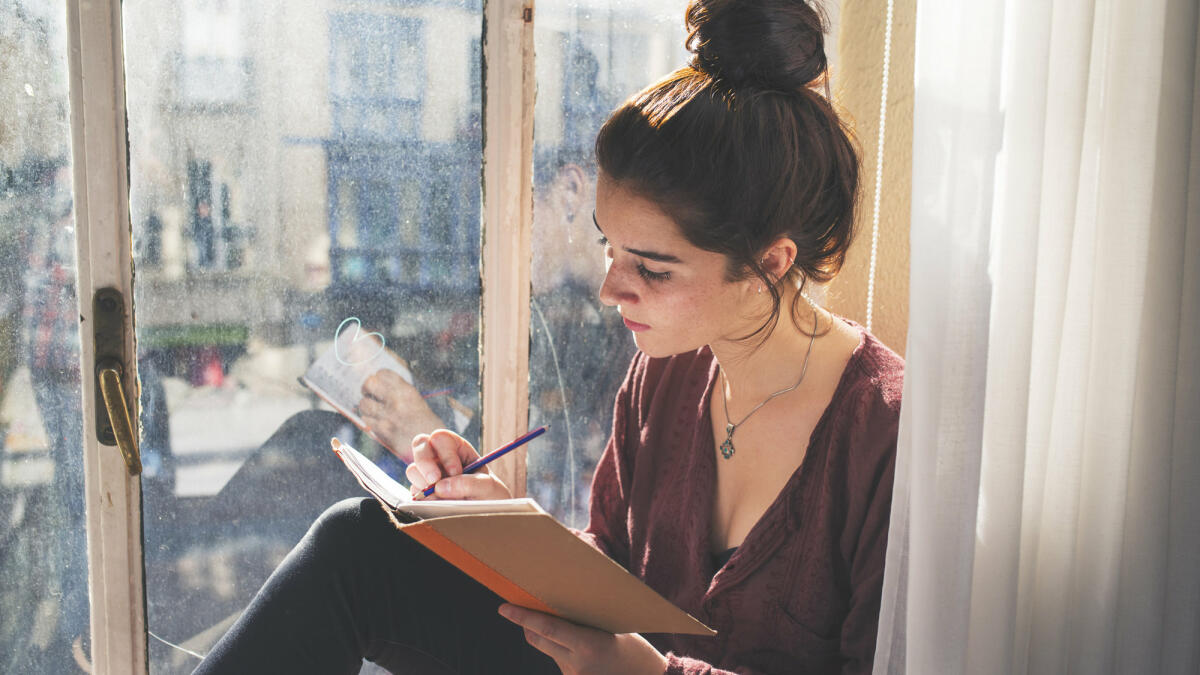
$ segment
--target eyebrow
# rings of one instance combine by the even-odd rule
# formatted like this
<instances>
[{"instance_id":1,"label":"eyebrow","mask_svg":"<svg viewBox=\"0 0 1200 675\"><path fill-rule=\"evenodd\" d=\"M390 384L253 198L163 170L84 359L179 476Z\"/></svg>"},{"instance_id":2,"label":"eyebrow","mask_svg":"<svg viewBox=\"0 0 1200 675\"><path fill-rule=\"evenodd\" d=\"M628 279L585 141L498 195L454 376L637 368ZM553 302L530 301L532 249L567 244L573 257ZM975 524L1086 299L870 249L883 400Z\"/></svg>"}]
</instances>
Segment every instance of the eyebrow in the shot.
<instances>
[{"instance_id":1,"label":"eyebrow","mask_svg":"<svg viewBox=\"0 0 1200 675\"><path fill-rule=\"evenodd\" d=\"M628 252L640 257L659 262L668 263L684 263L681 259L674 255L630 248L626 247L622 247L624 251ZM596 218L594 210L592 216L594 225L599 232L604 235L603 231L600 227Z\"/></svg>"}]
</instances>

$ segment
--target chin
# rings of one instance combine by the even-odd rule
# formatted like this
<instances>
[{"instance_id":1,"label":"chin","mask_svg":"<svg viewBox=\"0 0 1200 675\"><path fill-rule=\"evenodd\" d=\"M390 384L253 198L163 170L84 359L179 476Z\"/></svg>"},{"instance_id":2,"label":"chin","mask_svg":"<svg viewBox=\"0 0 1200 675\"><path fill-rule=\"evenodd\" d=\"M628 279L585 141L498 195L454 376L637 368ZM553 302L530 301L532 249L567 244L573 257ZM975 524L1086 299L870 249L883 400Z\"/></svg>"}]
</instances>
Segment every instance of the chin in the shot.
<instances>
[{"instance_id":1,"label":"chin","mask_svg":"<svg viewBox=\"0 0 1200 675\"><path fill-rule=\"evenodd\" d=\"M693 352L704 345L678 342L670 343L659 340L652 339L644 333L633 333L635 344L640 351L652 358L664 358L680 354Z\"/></svg>"}]
</instances>

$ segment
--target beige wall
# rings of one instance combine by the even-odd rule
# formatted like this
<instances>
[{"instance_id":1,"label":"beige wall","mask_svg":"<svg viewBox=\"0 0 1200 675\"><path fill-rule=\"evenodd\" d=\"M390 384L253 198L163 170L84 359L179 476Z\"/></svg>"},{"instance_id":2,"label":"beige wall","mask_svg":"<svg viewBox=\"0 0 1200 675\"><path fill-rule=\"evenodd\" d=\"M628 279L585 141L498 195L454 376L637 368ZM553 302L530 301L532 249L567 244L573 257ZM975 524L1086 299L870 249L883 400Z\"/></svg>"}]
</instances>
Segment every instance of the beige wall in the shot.
<instances>
[{"instance_id":1,"label":"beige wall","mask_svg":"<svg viewBox=\"0 0 1200 675\"><path fill-rule=\"evenodd\" d=\"M873 333L898 353L904 353L907 325L912 138L913 74L916 0L894 0L894 9L880 215L873 309ZM880 103L885 36L886 0L842 0L840 11L835 96L852 125L862 152L861 199L857 217L858 235L848 255L842 272L829 286L825 303L834 311L860 323L866 322L867 297Z\"/></svg>"}]
</instances>

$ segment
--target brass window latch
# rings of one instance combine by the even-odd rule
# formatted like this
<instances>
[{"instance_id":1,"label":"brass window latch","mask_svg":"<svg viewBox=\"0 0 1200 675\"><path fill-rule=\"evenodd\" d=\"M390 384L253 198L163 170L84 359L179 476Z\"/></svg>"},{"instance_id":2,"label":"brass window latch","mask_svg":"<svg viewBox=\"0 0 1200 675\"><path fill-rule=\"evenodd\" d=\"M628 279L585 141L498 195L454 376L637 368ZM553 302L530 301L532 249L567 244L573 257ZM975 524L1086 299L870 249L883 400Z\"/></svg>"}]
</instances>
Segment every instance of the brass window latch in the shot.
<instances>
[{"instance_id":1,"label":"brass window latch","mask_svg":"<svg viewBox=\"0 0 1200 675\"><path fill-rule=\"evenodd\" d=\"M108 287L97 290L93 299L93 332L95 352L96 422L97 441L106 446L118 446L131 476L137 476L142 472L137 433L124 389L125 303L122 294L116 288Z\"/></svg>"}]
</instances>

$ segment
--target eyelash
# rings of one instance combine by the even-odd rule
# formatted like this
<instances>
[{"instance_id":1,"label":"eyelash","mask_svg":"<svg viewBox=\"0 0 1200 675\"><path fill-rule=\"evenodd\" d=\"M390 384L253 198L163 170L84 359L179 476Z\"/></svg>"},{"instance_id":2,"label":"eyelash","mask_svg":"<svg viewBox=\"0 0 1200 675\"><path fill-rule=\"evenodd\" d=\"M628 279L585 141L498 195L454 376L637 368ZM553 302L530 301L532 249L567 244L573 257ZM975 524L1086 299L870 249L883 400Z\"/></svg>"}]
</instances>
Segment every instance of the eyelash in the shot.
<instances>
[{"instance_id":1,"label":"eyelash","mask_svg":"<svg viewBox=\"0 0 1200 675\"><path fill-rule=\"evenodd\" d=\"M640 277L649 282L662 282L668 280L672 274L668 271L660 272L655 272L648 269L640 261L637 265L637 271ZM607 247L609 243L606 237L601 236L597 241L599 245Z\"/></svg>"},{"instance_id":2,"label":"eyelash","mask_svg":"<svg viewBox=\"0 0 1200 675\"><path fill-rule=\"evenodd\" d=\"M668 280L670 277L670 272L654 272L646 268L640 261L637 265L637 273L645 280L651 282L662 282Z\"/></svg>"}]
</instances>

